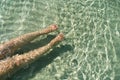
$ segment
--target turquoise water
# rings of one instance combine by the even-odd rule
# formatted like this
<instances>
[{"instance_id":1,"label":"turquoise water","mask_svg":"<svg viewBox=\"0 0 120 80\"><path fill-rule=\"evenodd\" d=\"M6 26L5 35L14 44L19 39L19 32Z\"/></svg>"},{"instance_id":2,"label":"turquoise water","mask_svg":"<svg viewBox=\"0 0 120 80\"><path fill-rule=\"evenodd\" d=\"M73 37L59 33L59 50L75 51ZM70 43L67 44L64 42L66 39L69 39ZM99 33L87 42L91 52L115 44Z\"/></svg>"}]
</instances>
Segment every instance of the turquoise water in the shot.
<instances>
[{"instance_id":1,"label":"turquoise water","mask_svg":"<svg viewBox=\"0 0 120 80\"><path fill-rule=\"evenodd\" d=\"M25 33L35 31L39 29L41 29L51 24L57 24L59 27L59 31L57 32L52 33L51 35L55 35L59 32L63 32L65 35L65 40L56 47L47 55L43 57L29 66L25 66L25 69L22 69L16 73L16 74L11 77L11 80L120 80L120 71L119 73L120 67L120 58L119 60L120 45L119 40L120 42L120 1L118 0L45 0L47 1L41 0L1 0L0 3L0 41L1 43L7 41L12 38L16 37ZM49 36L42 36L44 37L40 37L41 41L37 40L34 44L30 44L26 46L25 45L25 49L19 50L18 53L23 53L38 47L38 43L42 45L44 45L40 43L45 43L45 44L49 41L51 37Z\"/></svg>"}]
</instances>

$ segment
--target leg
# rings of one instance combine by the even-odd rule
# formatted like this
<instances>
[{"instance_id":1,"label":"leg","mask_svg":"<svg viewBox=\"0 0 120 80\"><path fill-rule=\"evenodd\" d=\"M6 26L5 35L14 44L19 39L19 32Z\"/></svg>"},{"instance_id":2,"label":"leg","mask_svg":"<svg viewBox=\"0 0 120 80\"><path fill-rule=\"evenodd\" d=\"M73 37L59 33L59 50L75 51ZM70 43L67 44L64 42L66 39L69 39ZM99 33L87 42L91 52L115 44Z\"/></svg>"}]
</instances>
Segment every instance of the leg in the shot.
<instances>
[{"instance_id":1,"label":"leg","mask_svg":"<svg viewBox=\"0 0 120 80\"><path fill-rule=\"evenodd\" d=\"M48 27L47 28L40 31L33 32L25 34L16 38L9 41L1 45L0 46L0 60L6 57L7 56L13 55L14 51L28 43L37 37L41 35L49 33L53 31L57 30L57 26L56 25L52 25Z\"/></svg>"},{"instance_id":2,"label":"leg","mask_svg":"<svg viewBox=\"0 0 120 80\"><path fill-rule=\"evenodd\" d=\"M12 57L7 59L0 62L0 78L5 78L9 76L7 75L11 75L24 66L29 64L33 62L39 58L46 52L50 50L55 44L63 40L63 34L59 34L58 36L51 41L49 41L51 42L46 45L42 47L29 52L21 55L16 55Z\"/></svg>"}]
</instances>

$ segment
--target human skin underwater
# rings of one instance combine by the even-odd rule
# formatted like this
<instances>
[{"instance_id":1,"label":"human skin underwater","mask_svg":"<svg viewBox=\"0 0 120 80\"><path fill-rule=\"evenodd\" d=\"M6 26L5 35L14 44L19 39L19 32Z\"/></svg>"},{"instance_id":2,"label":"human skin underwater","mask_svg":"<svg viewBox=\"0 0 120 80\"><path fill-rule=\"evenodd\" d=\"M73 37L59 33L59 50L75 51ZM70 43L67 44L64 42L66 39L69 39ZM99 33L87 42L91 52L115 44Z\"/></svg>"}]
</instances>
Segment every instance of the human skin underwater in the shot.
<instances>
[{"instance_id":1,"label":"human skin underwater","mask_svg":"<svg viewBox=\"0 0 120 80\"><path fill-rule=\"evenodd\" d=\"M28 33L13 39L0 45L0 80L5 80L9 77L13 75L14 73L22 68L26 65L28 65L40 58L40 57L48 51L55 45L62 41L64 39L64 35L61 33L60 33L46 45L37 49L35 49L26 53L20 55L20 54L13 55L15 54L13 53L21 47L33 40L37 37L41 35L49 33L54 31L58 29L59 28L55 25L50 25L50 26L40 31L39 31Z\"/></svg>"}]
</instances>

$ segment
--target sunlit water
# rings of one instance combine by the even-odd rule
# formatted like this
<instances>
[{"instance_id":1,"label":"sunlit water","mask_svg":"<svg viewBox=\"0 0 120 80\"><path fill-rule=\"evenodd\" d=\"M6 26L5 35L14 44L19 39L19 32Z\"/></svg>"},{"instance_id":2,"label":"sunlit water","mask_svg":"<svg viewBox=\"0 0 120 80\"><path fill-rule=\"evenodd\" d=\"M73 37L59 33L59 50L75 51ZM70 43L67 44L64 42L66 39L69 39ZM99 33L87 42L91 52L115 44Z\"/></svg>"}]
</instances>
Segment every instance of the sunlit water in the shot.
<instances>
[{"instance_id":1,"label":"sunlit water","mask_svg":"<svg viewBox=\"0 0 120 80\"><path fill-rule=\"evenodd\" d=\"M19 71L14 75L13 75L11 79L14 80L119 80L120 76L120 60L119 58L120 48L120 2L119 0L0 0L0 41L1 43L7 41L12 38L16 37L25 33L35 31L39 29L41 29L51 24L57 24L59 27L59 31L64 33L65 35L65 40L56 48L54 48L50 55L47 56L37 61L31 65L27 66L23 69ZM19 52L23 54L24 50ZM57 34L57 32L54 33ZM34 45L35 46L38 44Z\"/></svg>"}]
</instances>

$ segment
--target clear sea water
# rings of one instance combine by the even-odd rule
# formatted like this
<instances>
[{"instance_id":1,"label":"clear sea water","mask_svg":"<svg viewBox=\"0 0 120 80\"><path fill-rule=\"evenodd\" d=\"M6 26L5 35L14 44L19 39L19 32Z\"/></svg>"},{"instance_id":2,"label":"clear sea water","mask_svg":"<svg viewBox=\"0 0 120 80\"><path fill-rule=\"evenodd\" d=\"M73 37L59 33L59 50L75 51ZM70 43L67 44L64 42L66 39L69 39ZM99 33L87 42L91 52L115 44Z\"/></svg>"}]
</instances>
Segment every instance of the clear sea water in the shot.
<instances>
[{"instance_id":1,"label":"clear sea water","mask_svg":"<svg viewBox=\"0 0 120 80\"><path fill-rule=\"evenodd\" d=\"M120 80L120 58L119 60L120 54L120 0L0 0L0 42L2 43L23 34L41 29L46 27L51 24L56 24L60 27L58 32L54 32L50 34L39 38L32 44L25 45L23 49L17 51L18 54L22 53L21 54L39 47L39 45L47 44L51 37L50 35L56 35L60 32L64 33L65 37L64 41L50 51L48 55L44 56L30 65L26 66L11 77L11 80Z\"/></svg>"}]
</instances>

